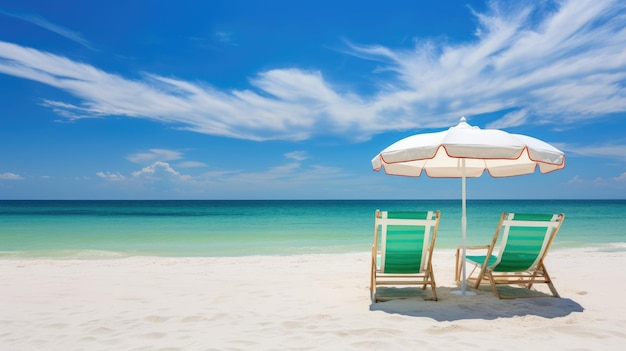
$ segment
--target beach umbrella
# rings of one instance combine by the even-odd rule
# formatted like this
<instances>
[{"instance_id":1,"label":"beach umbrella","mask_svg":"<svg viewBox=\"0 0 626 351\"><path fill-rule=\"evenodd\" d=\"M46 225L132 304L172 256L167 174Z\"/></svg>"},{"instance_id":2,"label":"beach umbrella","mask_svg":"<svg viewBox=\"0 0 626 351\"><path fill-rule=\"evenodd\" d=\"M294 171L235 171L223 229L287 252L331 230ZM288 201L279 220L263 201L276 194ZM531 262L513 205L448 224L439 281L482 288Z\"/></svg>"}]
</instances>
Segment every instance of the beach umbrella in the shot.
<instances>
[{"instance_id":1,"label":"beach umbrella","mask_svg":"<svg viewBox=\"0 0 626 351\"><path fill-rule=\"evenodd\" d=\"M545 142L529 136L509 133L495 129L482 129L468 124L463 117L457 125L439 132L416 134L400 140L386 148L371 160L374 171L383 169L386 174L404 176L419 177L424 171L428 177L443 178L461 178L462 214L461 218L462 238L462 295L466 295L465 266L466 244L466 178L478 178L486 171L493 177L507 177L534 173L537 167L542 174L565 168L565 156L563 152Z\"/></svg>"}]
</instances>

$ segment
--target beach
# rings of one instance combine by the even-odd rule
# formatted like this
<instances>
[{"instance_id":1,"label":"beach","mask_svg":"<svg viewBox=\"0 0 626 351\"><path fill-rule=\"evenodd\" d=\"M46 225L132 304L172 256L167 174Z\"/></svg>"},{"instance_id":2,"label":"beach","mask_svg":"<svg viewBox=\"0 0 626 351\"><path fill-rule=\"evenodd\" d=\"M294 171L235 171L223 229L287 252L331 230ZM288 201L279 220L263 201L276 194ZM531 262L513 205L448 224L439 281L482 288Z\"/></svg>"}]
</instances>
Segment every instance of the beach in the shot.
<instances>
[{"instance_id":1,"label":"beach","mask_svg":"<svg viewBox=\"0 0 626 351\"><path fill-rule=\"evenodd\" d=\"M459 296L452 293L457 287L454 281L454 250L436 250L433 259L440 301L424 301L425 292L409 288L400 291L406 298L372 304L369 293L370 254L366 252L330 254L224 257L153 257L139 256L111 259L8 258L0 260L0 349L7 350L341 350L425 348L435 350L551 349L562 350L621 350L626 342L626 306L624 302L626 253L622 250L562 249L548 253L545 263L562 298L547 297L498 300L487 286L477 290L475 296Z\"/></svg>"}]
</instances>

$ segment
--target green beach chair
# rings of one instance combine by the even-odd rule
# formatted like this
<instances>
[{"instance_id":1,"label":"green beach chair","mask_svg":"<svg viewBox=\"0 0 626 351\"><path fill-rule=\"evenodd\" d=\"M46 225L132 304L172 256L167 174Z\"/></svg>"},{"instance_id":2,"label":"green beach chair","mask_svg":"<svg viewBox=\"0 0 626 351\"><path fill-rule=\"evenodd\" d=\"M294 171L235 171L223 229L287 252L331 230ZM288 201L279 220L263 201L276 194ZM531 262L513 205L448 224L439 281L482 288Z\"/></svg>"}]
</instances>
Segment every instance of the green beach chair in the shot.
<instances>
[{"instance_id":1,"label":"green beach chair","mask_svg":"<svg viewBox=\"0 0 626 351\"><path fill-rule=\"evenodd\" d=\"M493 239L490 245L466 247L468 250L477 249L487 249L486 255L466 255L466 261L474 266L466 281L476 289L483 283L489 283L494 293L498 298L539 297L544 295L537 295L501 296L496 285L510 285L517 284L530 290L534 284L542 283L547 285L554 297L560 297L549 276L544 263L544 259L564 219L564 214L517 214L504 212L502 215ZM462 264L458 248L456 254L456 263L455 276L457 283L460 283ZM500 236L499 250L494 254L496 244Z\"/></svg>"},{"instance_id":2,"label":"green beach chair","mask_svg":"<svg viewBox=\"0 0 626 351\"><path fill-rule=\"evenodd\" d=\"M370 292L373 303L390 298L378 298L376 288L380 285L418 285L425 289L430 285L433 297L425 300L437 300L436 287L431 260L439 223L440 211L418 212L390 212L377 210L375 220L374 243L372 248Z\"/></svg>"}]
</instances>

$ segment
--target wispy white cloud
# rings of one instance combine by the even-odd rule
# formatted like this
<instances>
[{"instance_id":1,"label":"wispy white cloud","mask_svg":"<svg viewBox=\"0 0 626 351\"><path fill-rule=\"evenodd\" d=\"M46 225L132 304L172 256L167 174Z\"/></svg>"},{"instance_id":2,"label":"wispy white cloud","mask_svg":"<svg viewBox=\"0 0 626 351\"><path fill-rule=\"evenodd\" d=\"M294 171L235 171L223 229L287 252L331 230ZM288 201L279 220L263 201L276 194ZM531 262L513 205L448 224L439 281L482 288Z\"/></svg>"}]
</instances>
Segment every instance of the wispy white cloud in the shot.
<instances>
[{"instance_id":1,"label":"wispy white cloud","mask_svg":"<svg viewBox=\"0 0 626 351\"><path fill-rule=\"evenodd\" d=\"M585 146L569 144L558 144L557 147L570 153L582 156L588 156L597 157L608 158L626 161L626 144L619 144L619 141L614 144L610 145L587 145Z\"/></svg>"},{"instance_id":2,"label":"wispy white cloud","mask_svg":"<svg viewBox=\"0 0 626 351\"><path fill-rule=\"evenodd\" d=\"M0 13L9 16L31 23L45 29L60 35L81 45L93 50L94 49L90 42L87 40L79 33L63 27L49 21L43 17L38 15L26 14L22 14L4 11L0 10Z\"/></svg>"},{"instance_id":3,"label":"wispy white cloud","mask_svg":"<svg viewBox=\"0 0 626 351\"><path fill-rule=\"evenodd\" d=\"M126 177L120 173L118 172L113 173L109 172L103 172L101 171L96 173L97 176L104 179L111 181L122 181L126 179Z\"/></svg>"},{"instance_id":4,"label":"wispy white cloud","mask_svg":"<svg viewBox=\"0 0 626 351\"><path fill-rule=\"evenodd\" d=\"M184 168L192 168L205 167L207 166L205 163L197 161L184 161L180 162L177 162L176 165L177 167Z\"/></svg>"},{"instance_id":5,"label":"wispy white cloud","mask_svg":"<svg viewBox=\"0 0 626 351\"><path fill-rule=\"evenodd\" d=\"M340 168L327 166L322 164L312 164L304 161L309 158L305 151L294 151L285 154L285 162L283 163L254 171L238 171L234 170L206 172L203 176L205 185L219 185L219 187L236 191L246 190L252 193L258 190L268 192L275 190L301 187L306 186L312 189L318 189L328 184L336 186L354 184L356 178Z\"/></svg>"},{"instance_id":6,"label":"wispy white cloud","mask_svg":"<svg viewBox=\"0 0 626 351\"><path fill-rule=\"evenodd\" d=\"M141 152L128 155L126 159L134 163L140 164L144 164L151 163L155 161L167 161L178 160L183 157L181 152L173 150L163 149L158 149L154 148L149 150L148 152Z\"/></svg>"},{"instance_id":7,"label":"wispy white cloud","mask_svg":"<svg viewBox=\"0 0 626 351\"><path fill-rule=\"evenodd\" d=\"M447 117L451 113L470 115L513 109L525 111L524 123L541 123L566 124L626 110L624 83L626 79L626 54L622 44L626 40L625 3L613 1L563 1L557 12L545 14L538 21L532 7L505 11L493 1L491 13L477 14L480 24L477 40L471 43L453 44L438 44L432 41L417 43L413 50L394 50L369 46L354 46L354 50L362 56L367 55L388 64L388 69L395 71L403 84L398 93L385 95L385 99L401 101L412 108L416 116L434 116ZM494 124L503 127L519 125L520 119L509 115Z\"/></svg>"},{"instance_id":8,"label":"wispy white cloud","mask_svg":"<svg viewBox=\"0 0 626 351\"><path fill-rule=\"evenodd\" d=\"M623 182L626 183L626 172L623 173L613 179L619 182Z\"/></svg>"},{"instance_id":9,"label":"wispy white cloud","mask_svg":"<svg viewBox=\"0 0 626 351\"><path fill-rule=\"evenodd\" d=\"M0 173L0 180L19 180L23 179L23 177L17 174L10 172L6 172L4 173Z\"/></svg>"},{"instance_id":10,"label":"wispy white cloud","mask_svg":"<svg viewBox=\"0 0 626 351\"><path fill-rule=\"evenodd\" d=\"M561 127L619 112L626 112L626 52L623 48L626 41L626 2L607 0L572 0L555 3L554 11L540 12L533 4L505 7L505 3L491 2L491 8L485 13L475 13L478 23L475 40L460 43L432 40L416 40L414 47L401 49L378 46L350 44L349 53L362 58L379 61L385 78L376 94L364 95L333 86L321 72L293 68L277 69L261 72L251 79L249 90L221 90L209 85L145 73L142 80L133 80L60 56L6 42L0 42L0 72L50 85L70 93L82 101L77 104L47 99L44 103L69 120L91 117L122 116L147 119L169 124L175 127L200 133L252 140L304 140L318 134L335 134L359 140L384 131L449 126L457 121L458 117L507 111L506 115L490 125L503 128L525 124L550 124Z\"/></svg>"},{"instance_id":11,"label":"wispy white cloud","mask_svg":"<svg viewBox=\"0 0 626 351\"><path fill-rule=\"evenodd\" d=\"M154 164L156 162L160 162L177 161L174 166L181 168L191 168L206 167L207 165L202 162L190 160L184 160L184 155L181 151L165 149L154 148L144 152L139 152L128 155L124 158L134 163L144 165Z\"/></svg>"},{"instance_id":12,"label":"wispy white cloud","mask_svg":"<svg viewBox=\"0 0 626 351\"><path fill-rule=\"evenodd\" d=\"M213 170L196 175L183 173L176 169L183 166L159 161L126 175L116 172L98 172L97 176L106 181L110 185L120 187L120 189L131 187L135 189L149 189L153 194L157 193L176 192L200 196L205 195L210 197L216 194L231 194L244 193L250 196L257 196L261 194L271 194L275 191L283 191L290 188L298 189L304 186L311 189L318 189L326 185L353 184L355 180L342 169L316 164L308 165L299 161L293 161L293 157L285 155L286 161L280 164L253 171L237 170ZM316 190L311 190L311 196L316 194Z\"/></svg>"},{"instance_id":13,"label":"wispy white cloud","mask_svg":"<svg viewBox=\"0 0 626 351\"><path fill-rule=\"evenodd\" d=\"M145 167L139 171L133 172L132 176L136 178L140 178L152 181L164 180L169 181L173 181L188 182L193 180L190 175L184 175L175 170L171 167L169 163L165 162L156 162L151 165Z\"/></svg>"},{"instance_id":14,"label":"wispy white cloud","mask_svg":"<svg viewBox=\"0 0 626 351\"><path fill-rule=\"evenodd\" d=\"M598 187L613 188L617 188L624 189L626 186L626 172L614 177L597 177L592 179L588 179L581 177L577 175L568 181L567 184L576 186L577 185Z\"/></svg>"},{"instance_id":15,"label":"wispy white cloud","mask_svg":"<svg viewBox=\"0 0 626 351\"><path fill-rule=\"evenodd\" d=\"M201 177L199 180L194 179L191 175L183 174L178 171L167 162L157 161L136 171L125 174L118 172L98 172L97 176L104 180L103 185L105 185L107 190L113 193L118 192L126 193L131 189L134 194L142 194L147 197L192 196L196 196L206 190Z\"/></svg>"},{"instance_id":16,"label":"wispy white cloud","mask_svg":"<svg viewBox=\"0 0 626 351\"><path fill-rule=\"evenodd\" d=\"M232 44L233 33L224 31L216 31L214 34L215 38L221 43L230 44Z\"/></svg>"},{"instance_id":17,"label":"wispy white cloud","mask_svg":"<svg viewBox=\"0 0 626 351\"><path fill-rule=\"evenodd\" d=\"M526 123L528 116L528 112L524 109L519 109L521 110L514 111L506 114L501 118L491 123L487 124L486 128L498 129L502 129L522 125Z\"/></svg>"},{"instance_id":18,"label":"wispy white cloud","mask_svg":"<svg viewBox=\"0 0 626 351\"><path fill-rule=\"evenodd\" d=\"M343 170L335 167L330 167L322 165L305 165L299 162L289 162L262 170L249 172L239 171L231 171L213 172L205 174L206 178L203 184L210 186L218 185L220 189L228 189L232 192L243 191L248 192L252 194L256 192L269 192L280 189L284 194L285 189L293 188L295 189L306 186L312 189L319 189L325 185L330 184L341 187L340 184L347 185L354 181L354 177L352 177Z\"/></svg>"},{"instance_id":19,"label":"wispy white cloud","mask_svg":"<svg viewBox=\"0 0 626 351\"><path fill-rule=\"evenodd\" d=\"M305 160L309 157L306 151L291 151L293 152L286 153L284 156L289 159L292 159L297 161L301 161Z\"/></svg>"}]
</instances>

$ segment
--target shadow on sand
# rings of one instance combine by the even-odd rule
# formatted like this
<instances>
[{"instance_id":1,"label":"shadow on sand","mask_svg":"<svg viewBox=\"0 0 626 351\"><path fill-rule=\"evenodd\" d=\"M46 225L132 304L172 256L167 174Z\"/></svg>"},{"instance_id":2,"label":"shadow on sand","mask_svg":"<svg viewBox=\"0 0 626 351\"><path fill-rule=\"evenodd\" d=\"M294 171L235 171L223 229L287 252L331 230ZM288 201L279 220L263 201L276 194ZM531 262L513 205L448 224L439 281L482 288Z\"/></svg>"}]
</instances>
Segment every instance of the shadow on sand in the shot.
<instances>
[{"instance_id":1,"label":"shadow on sand","mask_svg":"<svg viewBox=\"0 0 626 351\"><path fill-rule=\"evenodd\" d=\"M425 317L440 321L453 321L467 319L477 319L490 320L523 316L536 316L546 318L554 318L563 317L575 312L583 312L584 308L576 302L568 298L556 298L542 292L532 291L525 289L510 287L503 287L500 291L503 295L526 296L536 296L532 298L498 299L488 287L470 290L477 295L471 296L461 296L453 294L452 291L459 291L457 287L437 287L438 301L424 301L424 297L431 297L430 290L424 291L418 288L398 288L380 287L377 294L381 298L387 298L391 300L370 304L370 310L416 317Z\"/></svg>"}]
</instances>

